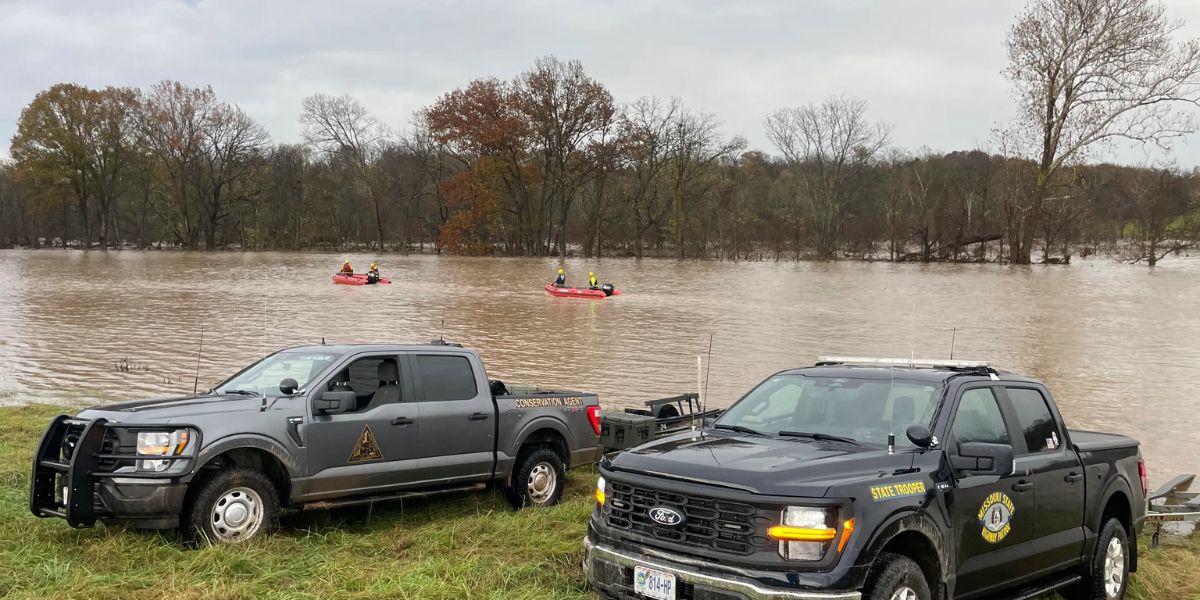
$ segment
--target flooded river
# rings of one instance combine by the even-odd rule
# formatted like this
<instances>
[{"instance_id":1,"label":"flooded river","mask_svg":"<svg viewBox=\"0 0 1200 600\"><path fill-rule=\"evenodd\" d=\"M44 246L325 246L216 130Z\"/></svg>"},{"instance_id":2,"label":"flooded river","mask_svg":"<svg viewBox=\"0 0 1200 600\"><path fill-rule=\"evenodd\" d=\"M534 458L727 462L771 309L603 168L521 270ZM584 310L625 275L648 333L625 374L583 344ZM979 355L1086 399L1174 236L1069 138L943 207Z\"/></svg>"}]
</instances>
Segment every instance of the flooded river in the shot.
<instances>
[{"instance_id":1,"label":"flooded river","mask_svg":"<svg viewBox=\"0 0 1200 600\"><path fill-rule=\"evenodd\" d=\"M760 379L781 368L811 364L819 354L946 357L955 336L955 357L985 360L1047 380L1072 427L1120 431L1142 439L1154 479L1161 481L1171 472L1200 470L1200 259L1172 260L1154 270L1101 259L1063 267L830 263L732 263L571 259L564 262L572 283L585 281L589 268L624 291L623 296L601 301L554 299L540 289L560 264L556 259L482 259L387 255L380 260L382 270L396 282L390 286L333 286L329 276L344 256L335 254L28 251L0 251L0 403L57 402L78 404L192 390L202 329L204 340L197 377L202 390L268 351L291 345L340 341L426 341L442 336L481 350L492 376L509 381L595 390L610 409L696 389L696 358L713 338L708 396L711 405L727 405ZM350 255L356 267L365 268L374 256Z\"/></svg>"}]
</instances>

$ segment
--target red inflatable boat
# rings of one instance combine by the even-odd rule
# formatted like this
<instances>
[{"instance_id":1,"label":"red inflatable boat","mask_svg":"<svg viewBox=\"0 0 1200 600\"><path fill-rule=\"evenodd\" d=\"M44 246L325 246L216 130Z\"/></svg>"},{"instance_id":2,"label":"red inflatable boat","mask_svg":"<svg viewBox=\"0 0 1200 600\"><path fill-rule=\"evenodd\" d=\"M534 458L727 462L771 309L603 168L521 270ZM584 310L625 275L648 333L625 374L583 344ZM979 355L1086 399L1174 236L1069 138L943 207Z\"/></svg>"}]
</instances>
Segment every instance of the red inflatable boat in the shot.
<instances>
[{"instance_id":1,"label":"red inflatable boat","mask_svg":"<svg viewBox=\"0 0 1200 600\"><path fill-rule=\"evenodd\" d=\"M352 285L370 285L367 280L367 275L363 274L345 275L339 273L333 276L333 281L335 284ZM381 277L377 283L380 284L390 284L391 282L389 278Z\"/></svg>"},{"instance_id":2,"label":"red inflatable boat","mask_svg":"<svg viewBox=\"0 0 1200 600\"><path fill-rule=\"evenodd\" d=\"M557 287L552 284L546 284L544 290L552 296L570 298L603 299L609 297L604 291L597 289L565 287ZM611 295L614 296L620 295L620 291L614 289Z\"/></svg>"}]
</instances>

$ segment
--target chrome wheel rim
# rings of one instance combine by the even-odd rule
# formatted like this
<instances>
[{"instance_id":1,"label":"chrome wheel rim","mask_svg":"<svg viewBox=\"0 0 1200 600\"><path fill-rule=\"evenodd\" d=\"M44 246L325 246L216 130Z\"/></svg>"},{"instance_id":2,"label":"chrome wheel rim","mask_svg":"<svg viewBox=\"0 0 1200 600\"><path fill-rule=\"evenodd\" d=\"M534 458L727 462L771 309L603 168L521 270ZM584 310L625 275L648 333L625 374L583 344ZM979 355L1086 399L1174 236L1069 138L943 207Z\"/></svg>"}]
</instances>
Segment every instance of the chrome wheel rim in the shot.
<instances>
[{"instance_id":1,"label":"chrome wheel rim","mask_svg":"<svg viewBox=\"0 0 1200 600\"><path fill-rule=\"evenodd\" d=\"M547 463L543 462L537 464L531 469L527 487L528 496L535 503L543 503L549 500L555 491L557 484L557 472Z\"/></svg>"},{"instance_id":2,"label":"chrome wheel rim","mask_svg":"<svg viewBox=\"0 0 1200 600\"><path fill-rule=\"evenodd\" d=\"M214 504L211 516L212 528L218 538L222 541L237 541L252 537L261 527L263 520L263 505L260 495L252 489L244 487L238 487L226 491Z\"/></svg>"},{"instance_id":3,"label":"chrome wheel rim","mask_svg":"<svg viewBox=\"0 0 1200 600\"><path fill-rule=\"evenodd\" d=\"M914 589L907 587L901 587L892 594L890 600L920 600Z\"/></svg>"},{"instance_id":4,"label":"chrome wheel rim","mask_svg":"<svg viewBox=\"0 0 1200 600\"><path fill-rule=\"evenodd\" d=\"M1117 598L1122 587L1125 575L1125 559L1124 546L1118 538L1114 537L1110 541L1106 550L1104 572L1105 591L1108 598Z\"/></svg>"}]
</instances>

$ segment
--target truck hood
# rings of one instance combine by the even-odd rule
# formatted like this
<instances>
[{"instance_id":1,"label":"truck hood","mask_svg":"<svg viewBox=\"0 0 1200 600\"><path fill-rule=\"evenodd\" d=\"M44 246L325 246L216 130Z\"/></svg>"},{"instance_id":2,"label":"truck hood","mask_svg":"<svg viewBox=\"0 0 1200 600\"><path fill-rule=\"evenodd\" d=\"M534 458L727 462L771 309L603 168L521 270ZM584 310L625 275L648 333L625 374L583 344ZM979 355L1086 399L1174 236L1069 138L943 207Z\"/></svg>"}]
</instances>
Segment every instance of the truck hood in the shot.
<instances>
[{"instance_id":1,"label":"truck hood","mask_svg":"<svg viewBox=\"0 0 1200 600\"><path fill-rule=\"evenodd\" d=\"M709 431L701 438L689 432L662 439L619 454L610 461L609 468L674 479L688 480L750 491L758 494L797 497L823 497L836 494L836 487L895 474L913 467L915 455L905 450L890 455L886 449L871 445L858 445L798 438L778 438Z\"/></svg>"},{"instance_id":2,"label":"truck hood","mask_svg":"<svg viewBox=\"0 0 1200 600\"><path fill-rule=\"evenodd\" d=\"M130 423L141 423L164 422L198 416L214 414L227 414L260 410L262 403L262 397L239 395L192 395L186 396L160 398L127 402L86 408L79 413L78 417L90 419L100 417L114 421ZM267 398L268 404L274 403L275 399Z\"/></svg>"}]
</instances>

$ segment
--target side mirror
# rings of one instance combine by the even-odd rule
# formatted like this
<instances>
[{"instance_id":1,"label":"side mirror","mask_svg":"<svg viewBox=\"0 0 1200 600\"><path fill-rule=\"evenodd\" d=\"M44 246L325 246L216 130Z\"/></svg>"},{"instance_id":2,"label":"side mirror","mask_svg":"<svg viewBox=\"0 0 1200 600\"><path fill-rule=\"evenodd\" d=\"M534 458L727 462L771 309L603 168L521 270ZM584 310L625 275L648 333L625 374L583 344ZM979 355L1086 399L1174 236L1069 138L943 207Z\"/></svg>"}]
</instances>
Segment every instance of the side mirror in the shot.
<instances>
[{"instance_id":1,"label":"side mirror","mask_svg":"<svg viewBox=\"0 0 1200 600\"><path fill-rule=\"evenodd\" d=\"M322 414L333 414L349 412L355 409L357 398L356 392L351 391L323 391L313 399L313 409L315 413Z\"/></svg>"},{"instance_id":2,"label":"side mirror","mask_svg":"<svg viewBox=\"0 0 1200 600\"><path fill-rule=\"evenodd\" d=\"M906 430L906 437L916 446L923 449L928 449L932 446L933 436L931 431L926 426L919 424L915 424L909 426Z\"/></svg>"},{"instance_id":3,"label":"side mirror","mask_svg":"<svg viewBox=\"0 0 1200 600\"><path fill-rule=\"evenodd\" d=\"M976 442L959 444L957 454L950 456L951 465L957 471L967 475L1004 476L1012 474L1014 470L1014 453L1012 445Z\"/></svg>"},{"instance_id":4,"label":"side mirror","mask_svg":"<svg viewBox=\"0 0 1200 600\"><path fill-rule=\"evenodd\" d=\"M292 378L285 378L280 382L279 387L280 392L285 395L291 395L295 393L299 387L297 381Z\"/></svg>"}]
</instances>

